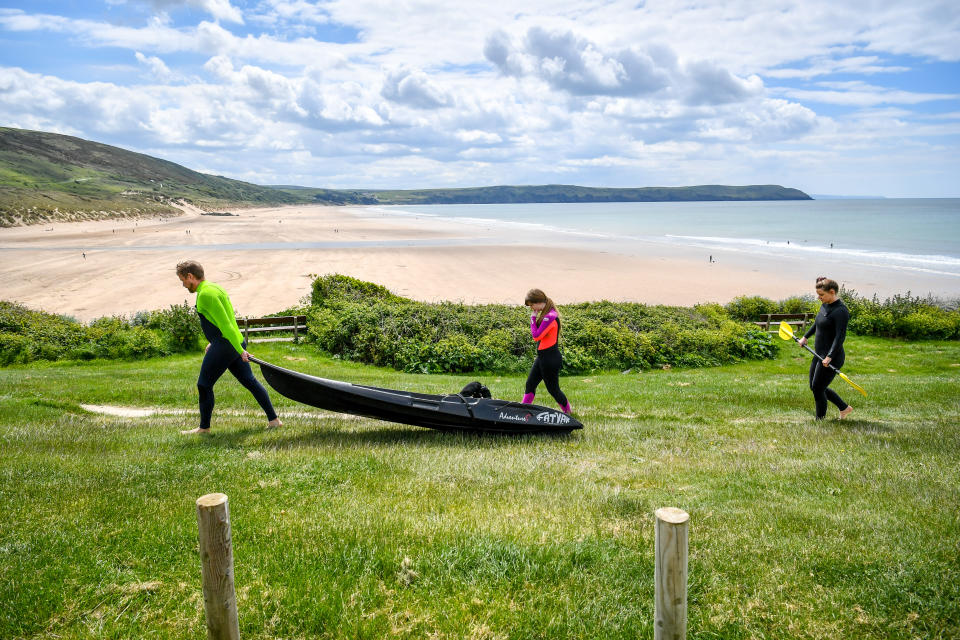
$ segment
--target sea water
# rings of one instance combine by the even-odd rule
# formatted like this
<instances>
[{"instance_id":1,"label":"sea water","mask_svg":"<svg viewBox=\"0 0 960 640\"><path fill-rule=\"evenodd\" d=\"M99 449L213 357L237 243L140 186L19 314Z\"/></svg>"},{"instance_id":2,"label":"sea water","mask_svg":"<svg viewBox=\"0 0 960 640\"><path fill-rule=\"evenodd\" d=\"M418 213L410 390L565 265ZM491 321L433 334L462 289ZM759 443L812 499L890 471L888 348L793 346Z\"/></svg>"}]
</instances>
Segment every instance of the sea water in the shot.
<instances>
[{"instance_id":1,"label":"sea water","mask_svg":"<svg viewBox=\"0 0 960 640\"><path fill-rule=\"evenodd\" d=\"M563 234L603 240L650 242L696 247L707 252L731 251L741 253L849 260L857 263L960 278L960 199L827 199L802 201L606 203L560 203L456 205L405 205L378 207L373 210L396 215L429 216L470 225Z\"/></svg>"}]
</instances>

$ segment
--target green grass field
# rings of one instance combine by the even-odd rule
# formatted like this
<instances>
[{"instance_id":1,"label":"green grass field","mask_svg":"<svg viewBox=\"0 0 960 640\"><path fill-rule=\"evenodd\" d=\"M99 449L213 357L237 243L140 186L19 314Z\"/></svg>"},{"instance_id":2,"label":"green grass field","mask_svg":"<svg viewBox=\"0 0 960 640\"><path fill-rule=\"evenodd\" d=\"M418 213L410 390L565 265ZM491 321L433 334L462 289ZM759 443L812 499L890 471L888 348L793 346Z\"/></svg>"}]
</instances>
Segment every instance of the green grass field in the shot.
<instances>
[{"instance_id":1,"label":"green grass field","mask_svg":"<svg viewBox=\"0 0 960 640\"><path fill-rule=\"evenodd\" d=\"M833 385L856 409L848 420L815 422L806 377L808 359L794 346L784 345L779 359L717 368L567 376L561 381L586 429L567 437L490 437L460 436L323 412L273 396L286 425L270 432L252 398L228 375L219 384L212 436L181 436L178 430L196 426L195 387L199 355L143 361L42 364L0 370L0 638L197 638L205 635L194 500L207 492L225 492L230 498L240 628L243 638L649 638L653 635L654 509L674 505L690 512L689 638L958 638L960 629L960 342L910 342L850 337L846 373L871 393L865 400L838 379ZM474 376L417 376L322 358L310 346L257 345L256 355L307 373L381 386L438 392L456 391ZM80 403L159 409L147 418L124 418L86 412ZM520 397L522 377L479 376L499 397Z\"/></svg>"}]
</instances>

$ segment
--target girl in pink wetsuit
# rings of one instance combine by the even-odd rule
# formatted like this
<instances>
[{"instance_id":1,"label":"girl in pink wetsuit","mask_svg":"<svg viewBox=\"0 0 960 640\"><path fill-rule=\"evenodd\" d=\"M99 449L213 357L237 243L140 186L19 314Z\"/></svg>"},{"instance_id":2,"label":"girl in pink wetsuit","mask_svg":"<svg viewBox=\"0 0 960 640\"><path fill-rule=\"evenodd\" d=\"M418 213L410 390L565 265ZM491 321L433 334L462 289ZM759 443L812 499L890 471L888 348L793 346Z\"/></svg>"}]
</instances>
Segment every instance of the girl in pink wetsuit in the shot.
<instances>
[{"instance_id":1,"label":"girl in pink wetsuit","mask_svg":"<svg viewBox=\"0 0 960 640\"><path fill-rule=\"evenodd\" d=\"M538 343L537 356L529 373L522 402L528 404L533 402L537 386L543 381L548 391L565 413L571 413L571 405L559 385L559 373L562 366L562 358L558 345L560 322L559 314L553 301L540 289L532 289L526 294L525 303L532 311L530 328L533 339Z\"/></svg>"}]
</instances>

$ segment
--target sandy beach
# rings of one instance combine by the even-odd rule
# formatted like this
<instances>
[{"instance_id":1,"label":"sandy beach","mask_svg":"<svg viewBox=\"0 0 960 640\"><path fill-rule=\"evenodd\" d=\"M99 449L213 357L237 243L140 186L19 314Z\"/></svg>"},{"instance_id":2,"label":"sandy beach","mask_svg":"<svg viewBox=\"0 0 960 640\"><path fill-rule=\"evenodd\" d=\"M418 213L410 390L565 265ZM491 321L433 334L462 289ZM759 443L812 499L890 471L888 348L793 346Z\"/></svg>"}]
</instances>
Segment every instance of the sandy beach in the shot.
<instances>
[{"instance_id":1,"label":"sandy beach","mask_svg":"<svg viewBox=\"0 0 960 640\"><path fill-rule=\"evenodd\" d=\"M211 216L189 207L181 217L160 219L63 223L0 229L0 298L83 320L164 308L194 298L181 287L173 270L178 261L195 258L205 266L208 279L226 286L240 316L259 316L289 308L308 295L312 274L340 273L381 284L398 294L424 301L452 300L468 303L521 303L526 290L535 286L545 290L559 303L606 300L686 305L709 301L725 303L737 295L761 295L777 299L812 291L814 277L826 273L863 294L925 293L956 294L957 279L927 274L911 275L878 268L768 258L714 251L712 264L704 251L652 243L595 241L566 234L525 233L457 224L429 217L397 216L380 209L304 206L242 210L231 216Z\"/></svg>"}]
</instances>

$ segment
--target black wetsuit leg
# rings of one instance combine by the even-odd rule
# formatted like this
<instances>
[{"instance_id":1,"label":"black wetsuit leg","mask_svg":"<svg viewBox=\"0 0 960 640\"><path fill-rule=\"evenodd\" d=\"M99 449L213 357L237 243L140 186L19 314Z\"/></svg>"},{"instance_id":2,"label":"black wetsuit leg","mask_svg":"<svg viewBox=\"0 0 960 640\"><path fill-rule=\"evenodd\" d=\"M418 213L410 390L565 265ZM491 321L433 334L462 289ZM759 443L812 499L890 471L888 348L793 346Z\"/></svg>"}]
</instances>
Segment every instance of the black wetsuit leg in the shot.
<instances>
[{"instance_id":1,"label":"black wetsuit leg","mask_svg":"<svg viewBox=\"0 0 960 640\"><path fill-rule=\"evenodd\" d=\"M525 386L525 394L531 395L536 393L536 390L543 378L540 367L539 355L534 361L531 367Z\"/></svg>"},{"instance_id":2,"label":"black wetsuit leg","mask_svg":"<svg viewBox=\"0 0 960 640\"><path fill-rule=\"evenodd\" d=\"M811 363L809 378L809 385L815 400L817 419L822 419L827 415L828 401L833 403L842 411L846 409L848 405L840 397L836 392L828 387L836 376L836 371L828 367L824 367L818 358L814 358Z\"/></svg>"},{"instance_id":3,"label":"black wetsuit leg","mask_svg":"<svg viewBox=\"0 0 960 640\"><path fill-rule=\"evenodd\" d=\"M529 394L534 393L539 382L543 380L548 391L557 403L563 406L567 406L567 398L560 388L559 383L559 373L562 366L562 357L558 347L554 346L539 351L527 380L525 392Z\"/></svg>"},{"instance_id":4,"label":"black wetsuit leg","mask_svg":"<svg viewBox=\"0 0 960 640\"><path fill-rule=\"evenodd\" d=\"M233 346L224 337L212 341L204 357L197 383L199 396L200 428L209 429L215 401L213 386L228 369L240 383L249 390L264 411L269 421L278 417L265 389L254 376L249 363L244 362ZM245 341L242 346L247 347Z\"/></svg>"},{"instance_id":5,"label":"black wetsuit leg","mask_svg":"<svg viewBox=\"0 0 960 640\"><path fill-rule=\"evenodd\" d=\"M234 376L254 397L264 412L268 421L272 421L278 417L273 407L267 391L263 386L255 377L250 366L249 362L244 362L242 358L238 358L230 364L229 370Z\"/></svg>"}]
</instances>

